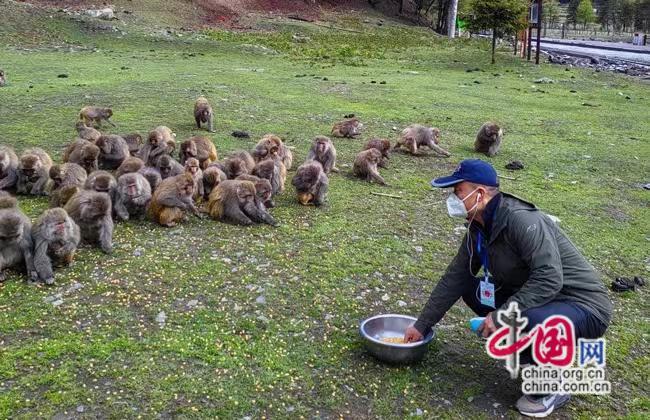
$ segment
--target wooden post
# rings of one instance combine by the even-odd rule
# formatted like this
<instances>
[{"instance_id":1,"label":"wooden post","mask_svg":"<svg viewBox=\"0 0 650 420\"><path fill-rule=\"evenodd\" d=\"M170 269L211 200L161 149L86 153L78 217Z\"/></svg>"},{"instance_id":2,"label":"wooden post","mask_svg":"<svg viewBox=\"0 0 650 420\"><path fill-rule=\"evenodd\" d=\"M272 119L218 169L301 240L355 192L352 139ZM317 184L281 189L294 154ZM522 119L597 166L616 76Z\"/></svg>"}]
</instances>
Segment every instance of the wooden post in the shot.
<instances>
[{"instance_id":1,"label":"wooden post","mask_svg":"<svg viewBox=\"0 0 650 420\"><path fill-rule=\"evenodd\" d=\"M532 25L530 25L528 29L528 32L527 37L528 35L527 44L527 61L530 61L531 59L532 39Z\"/></svg>"},{"instance_id":2,"label":"wooden post","mask_svg":"<svg viewBox=\"0 0 650 420\"><path fill-rule=\"evenodd\" d=\"M539 66L540 48L541 29L542 15L542 10L543 0L538 0L538 9L537 30L536 47L535 64Z\"/></svg>"}]
</instances>

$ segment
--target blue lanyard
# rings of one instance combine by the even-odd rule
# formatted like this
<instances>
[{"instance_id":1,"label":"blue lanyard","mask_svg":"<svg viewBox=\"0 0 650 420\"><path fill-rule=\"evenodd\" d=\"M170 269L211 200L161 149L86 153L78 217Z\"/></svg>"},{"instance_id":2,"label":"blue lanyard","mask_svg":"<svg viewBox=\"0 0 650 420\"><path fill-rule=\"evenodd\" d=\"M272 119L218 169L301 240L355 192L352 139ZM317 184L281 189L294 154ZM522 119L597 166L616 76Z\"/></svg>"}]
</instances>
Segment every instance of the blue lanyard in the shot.
<instances>
[{"instance_id":1,"label":"blue lanyard","mask_svg":"<svg viewBox=\"0 0 650 420\"><path fill-rule=\"evenodd\" d=\"M477 237L478 238L477 247L478 251L484 271L484 277L485 281L489 281L488 255L487 248L482 246L483 236L479 230Z\"/></svg>"}]
</instances>

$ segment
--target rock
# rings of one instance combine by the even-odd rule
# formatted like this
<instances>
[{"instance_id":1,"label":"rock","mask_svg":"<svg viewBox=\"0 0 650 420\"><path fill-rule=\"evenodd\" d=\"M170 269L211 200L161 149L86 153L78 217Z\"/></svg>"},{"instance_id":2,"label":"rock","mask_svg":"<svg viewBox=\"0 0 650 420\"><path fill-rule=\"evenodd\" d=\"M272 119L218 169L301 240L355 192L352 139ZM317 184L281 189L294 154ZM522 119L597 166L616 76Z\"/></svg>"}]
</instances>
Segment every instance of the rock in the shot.
<instances>
[{"instance_id":1,"label":"rock","mask_svg":"<svg viewBox=\"0 0 650 420\"><path fill-rule=\"evenodd\" d=\"M381 298L383 302L384 301L385 302L389 300L390 298L388 294L384 294Z\"/></svg>"},{"instance_id":2,"label":"rock","mask_svg":"<svg viewBox=\"0 0 650 420\"><path fill-rule=\"evenodd\" d=\"M76 411L79 413L83 413L85 410L85 406L83 405L79 405L78 407L77 405Z\"/></svg>"},{"instance_id":3,"label":"rock","mask_svg":"<svg viewBox=\"0 0 650 420\"><path fill-rule=\"evenodd\" d=\"M417 253L422 253L423 251L423 247L421 246L415 246L414 249Z\"/></svg>"},{"instance_id":4,"label":"rock","mask_svg":"<svg viewBox=\"0 0 650 420\"><path fill-rule=\"evenodd\" d=\"M266 299L264 295L261 295L256 298L256 303L259 304L266 304Z\"/></svg>"},{"instance_id":5,"label":"rock","mask_svg":"<svg viewBox=\"0 0 650 420\"><path fill-rule=\"evenodd\" d=\"M423 414L423 410L419 408L416 408L415 412L412 413L413 416L422 416Z\"/></svg>"},{"instance_id":6,"label":"rock","mask_svg":"<svg viewBox=\"0 0 650 420\"><path fill-rule=\"evenodd\" d=\"M63 304L63 299L58 299L52 302L50 303L55 307L57 307Z\"/></svg>"},{"instance_id":7,"label":"rock","mask_svg":"<svg viewBox=\"0 0 650 420\"><path fill-rule=\"evenodd\" d=\"M163 328L165 325L167 317L164 311L160 311L156 317L155 319L158 324L159 324L160 328Z\"/></svg>"},{"instance_id":8,"label":"rock","mask_svg":"<svg viewBox=\"0 0 650 420\"><path fill-rule=\"evenodd\" d=\"M133 255L136 257L140 257L143 254L144 250L145 249L140 248L136 248L134 251Z\"/></svg>"},{"instance_id":9,"label":"rock","mask_svg":"<svg viewBox=\"0 0 650 420\"><path fill-rule=\"evenodd\" d=\"M521 161L515 160L514 160L505 165L505 168L511 170L519 170L524 169L524 165Z\"/></svg>"},{"instance_id":10,"label":"rock","mask_svg":"<svg viewBox=\"0 0 650 420\"><path fill-rule=\"evenodd\" d=\"M643 185L643 188L647 190L650 190L650 183L646 183L648 184Z\"/></svg>"},{"instance_id":11,"label":"rock","mask_svg":"<svg viewBox=\"0 0 650 420\"><path fill-rule=\"evenodd\" d=\"M249 133L245 131L236 130L232 132L231 135L236 138L250 138L250 134Z\"/></svg>"},{"instance_id":12,"label":"rock","mask_svg":"<svg viewBox=\"0 0 650 420\"><path fill-rule=\"evenodd\" d=\"M115 18L113 9L109 8L103 8L105 9L100 9L94 10L90 9L85 11L85 14L92 17L97 18L104 20L111 20Z\"/></svg>"},{"instance_id":13,"label":"rock","mask_svg":"<svg viewBox=\"0 0 650 420\"><path fill-rule=\"evenodd\" d=\"M547 77L543 77L534 81L534 83L541 84L550 84L554 83L554 80Z\"/></svg>"},{"instance_id":14,"label":"rock","mask_svg":"<svg viewBox=\"0 0 650 420\"><path fill-rule=\"evenodd\" d=\"M188 301L186 305L188 308L192 308L197 306L199 302L197 299L193 299L189 301Z\"/></svg>"},{"instance_id":15,"label":"rock","mask_svg":"<svg viewBox=\"0 0 650 420\"><path fill-rule=\"evenodd\" d=\"M67 78L69 77L68 74L62 73L63 74L58 74L57 77L60 78Z\"/></svg>"},{"instance_id":16,"label":"rock","mask_svg":"<svg viewBox=\"0 0 650 420\"><path fill-rule=\"evenodd\" d=\"M399 307L403 307L407 306L407 303L405 301L399 300L398 299L397 303Z\"/></svg>"}]
</instances>

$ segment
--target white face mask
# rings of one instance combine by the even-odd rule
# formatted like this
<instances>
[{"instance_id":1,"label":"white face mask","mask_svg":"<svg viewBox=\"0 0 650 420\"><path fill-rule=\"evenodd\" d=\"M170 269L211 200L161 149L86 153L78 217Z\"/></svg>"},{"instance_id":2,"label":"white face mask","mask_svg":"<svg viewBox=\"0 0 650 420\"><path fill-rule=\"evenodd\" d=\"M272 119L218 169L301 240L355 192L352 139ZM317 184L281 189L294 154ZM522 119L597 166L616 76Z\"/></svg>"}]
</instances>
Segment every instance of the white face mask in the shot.
<instances>
[{"instance_id":1,"label":"white face mask","mask_svg":"<svg viewBox=\"0 0 650 420\"><path fill-rule=\"evenodd\" d=\"M473 210L477 207L479 203L480 195L478 196L475 204L469 211L465 208L464 201L468 199L472 194L478 190L478 188L474 190L463 199L461 200L455 193L451 193L446 201L448 212L451 217L466 218L469 212Z\"/></svg>"}]
</instances>

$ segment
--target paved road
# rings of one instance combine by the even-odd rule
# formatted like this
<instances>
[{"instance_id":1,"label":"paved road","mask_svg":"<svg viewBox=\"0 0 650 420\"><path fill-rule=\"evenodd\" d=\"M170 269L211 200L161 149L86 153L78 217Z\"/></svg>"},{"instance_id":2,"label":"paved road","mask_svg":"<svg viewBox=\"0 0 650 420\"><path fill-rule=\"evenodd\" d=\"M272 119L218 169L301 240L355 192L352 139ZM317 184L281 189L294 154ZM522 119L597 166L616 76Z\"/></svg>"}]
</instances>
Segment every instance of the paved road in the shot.
<instances>
[{"instance_id":1,"label":"paved road","mask_svg":"<svg viewBox=\"0 0 650 420\"><path fill-rule=\"evenodd\" d=\"M650 65L650 48L646 47L640 47L648 50L635 51L631 49L620 50L604 49L598 48L598 45L588 44L584 44L590 46L584 46L561 44L553 42L547 42L541 41L541 50L558 53L575 54L591 57L610 59L614 60L618 59L629 60ZM632 45L622 44L629 47L633 47Z\"/></svg>"}]
</instances>

